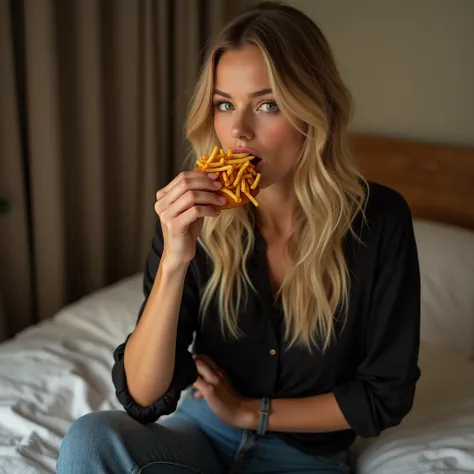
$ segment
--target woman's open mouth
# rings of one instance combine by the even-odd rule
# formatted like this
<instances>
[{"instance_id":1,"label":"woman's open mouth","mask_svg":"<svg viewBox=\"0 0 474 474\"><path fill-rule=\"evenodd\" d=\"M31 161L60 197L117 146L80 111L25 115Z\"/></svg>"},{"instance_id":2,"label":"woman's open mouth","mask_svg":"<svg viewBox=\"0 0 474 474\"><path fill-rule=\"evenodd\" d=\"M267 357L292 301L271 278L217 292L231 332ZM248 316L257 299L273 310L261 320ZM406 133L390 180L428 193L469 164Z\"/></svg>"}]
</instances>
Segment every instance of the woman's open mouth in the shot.
<instances>
[{"instance_id":1,"label":"woman's open mouth","mask_svg":"<svg viewBox=\"0 0 474 474\"><path fill-rule=\"evenodd\" d=\"M264 159L256 155L256 154L252 149L248 148L235 148L231 150L234 152L232 153L246 153L249 155L253 155L254 157L251 161L251 162L254 167L256 172L260 173L263 167L264 161Z\"/></svg>"},{"instance_id":2,"label":"woman's open mouth","mask_svg":"<svg viewBox=\"0 0 474 474\"><path fill-rule=\"evenodd\" d=\"M255 170L257 173L261 173L261 171L263 167L264 161L262 158L255 156L251 161L252 165L254 166Z\"/></svg>"}]
</instances>

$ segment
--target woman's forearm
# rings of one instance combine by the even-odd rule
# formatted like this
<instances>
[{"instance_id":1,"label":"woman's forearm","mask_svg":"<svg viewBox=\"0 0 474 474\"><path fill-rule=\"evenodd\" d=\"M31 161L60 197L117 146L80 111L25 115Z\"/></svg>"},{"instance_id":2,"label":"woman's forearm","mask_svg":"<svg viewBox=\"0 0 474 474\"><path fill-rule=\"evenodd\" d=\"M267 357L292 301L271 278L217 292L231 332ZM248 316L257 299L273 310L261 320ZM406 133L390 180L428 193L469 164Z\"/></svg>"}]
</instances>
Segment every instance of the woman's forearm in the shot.
<instances>
[{"instance_id":1,"label":"woman's forearm","mask_svg":"<svg viewBox=\"0 0 474 474\"><path fill-rule=\"evenodd\" d=\"M334 394L329 393L310 397L291 399L273 399L271 402L270 414L267 427L267 431L312 433L344 430L350 428L335 398ZM243 416L245 420L243 424L245 428L253 430L258 430L260 417L259 413L261 403L261 399L252 399L247 402Z\"/></svg>"},{"instance_id":2,"label":"woman's forearm","mask_svg":"<svg viewBox=\"0 0 474 474\"><path fill-rule=\"evenodd\" d=\"M174 370L178 319L187 269L188 265L168 267L165 256L161 261L152 289L142 315L126 346L124 356L124 363L127 382L129 392L135 402L142 406L150 405L163 396L168 389L172 379Z\"/></svg>"}]
</instances>

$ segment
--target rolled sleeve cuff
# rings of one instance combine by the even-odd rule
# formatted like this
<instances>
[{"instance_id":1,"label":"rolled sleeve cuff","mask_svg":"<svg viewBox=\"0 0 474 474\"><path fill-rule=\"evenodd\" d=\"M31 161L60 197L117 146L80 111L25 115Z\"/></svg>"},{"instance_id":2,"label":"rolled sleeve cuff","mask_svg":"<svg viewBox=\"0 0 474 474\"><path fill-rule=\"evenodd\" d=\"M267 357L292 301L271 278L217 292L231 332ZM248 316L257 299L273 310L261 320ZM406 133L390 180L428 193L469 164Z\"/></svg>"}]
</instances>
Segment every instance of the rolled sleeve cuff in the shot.
<instances>
[{"instance_id":1,"label":"rolled sleeve cuff","mask_svg":"<svg viewBox=\"0 0 474 474\"><path fill-rule=\"evenodd\" d=\"M197 378L197 369L190 353L186 351L186 354L176 361L174 375L168 391L162 397L152 404L147 406L138 405L130 394L127 383L123 359L123 357L118 357L113 368L113 378L116 390L116 395L119 401L130 416L140 422L146 424L155 422L162 416L169 415L175 411L183 390L184 390L195 382Z\"/></svg>"},{"instance_id":2,"label":"rolled sleeve cuff","mask_svg":"<svg viewBox=\"0 0 474 474\"><path fill-rule=\"evenodd\" d=\"M365 385L362 381L356 380L350 382L344 383L334 387L333 392L337 402L343 414L351 428L358 436L365 437L372 437L380 434L381 429L374 421L374 415L373 410L369 401L369 397Z\"/></svg>"},{"instance_id":3,"label":"rolled sleeve cuff","mask_svg":"<svg viewBox=\"0 0 474 474\"><path fill-rule=\"evenodd\" d=\"M374 384L358 379L337 385L332 391L346 420L356 434L362 437L376 437L385 429L398 425L411 410L414 399L416 382L419 376L418 369L410 379L406 380L402 387L398 384Z\"/></svg>"}]
</instances>

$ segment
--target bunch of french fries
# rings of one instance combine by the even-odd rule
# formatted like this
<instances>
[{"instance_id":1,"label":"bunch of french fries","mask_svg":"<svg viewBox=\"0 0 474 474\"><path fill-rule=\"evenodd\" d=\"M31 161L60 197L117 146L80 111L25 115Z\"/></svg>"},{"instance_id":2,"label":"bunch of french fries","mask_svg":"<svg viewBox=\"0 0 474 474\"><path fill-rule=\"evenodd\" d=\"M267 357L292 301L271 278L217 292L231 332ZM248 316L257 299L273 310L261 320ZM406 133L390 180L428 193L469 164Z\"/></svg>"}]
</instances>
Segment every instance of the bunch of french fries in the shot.
<instances>
[{"instance_id":1,"label":"bunch of french fries","mask_svg":"<svg viewBox=\"0 0 474 474\"><path fill-rule=\"evenodd\" d=\"M227 154L217 146L215 146L210 156L202 156L196 163L201 171L210 173L214 173L219 177L217 178L222 184L222 188L218 191L227 195L233 199L235 203L242 203L242 195L244 195L256 206L258 206L258 202L252 194L252 190L256 190L262 175L256 172L251 160L255 157L246 153L239 153L233 154L232 149L228 149Z\"/></svg>"}]
</instances>

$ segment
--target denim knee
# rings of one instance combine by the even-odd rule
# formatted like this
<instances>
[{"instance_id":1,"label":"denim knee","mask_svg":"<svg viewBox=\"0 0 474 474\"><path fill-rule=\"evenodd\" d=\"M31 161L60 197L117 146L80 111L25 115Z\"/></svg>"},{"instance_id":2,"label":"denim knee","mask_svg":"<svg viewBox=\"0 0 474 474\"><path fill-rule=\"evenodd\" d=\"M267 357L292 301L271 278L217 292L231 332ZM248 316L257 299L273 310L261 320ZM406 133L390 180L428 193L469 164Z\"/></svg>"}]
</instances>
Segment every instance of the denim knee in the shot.
<instances>
[{"instance_id":1,"label":"denim knee","mask_svg":"<svg viewBox=\"0 0 474 474\"><path fill-rule=\"evenodd\" d=\"M126 456L123 447L120 431L129 417L126 413L117 411L101 411L87 414L77 419L71 426L61 444L60 453L57 464L57 473L86 472L87 466L97 468L104 465L108 460Z\"/></svg>"}]
</instances>

